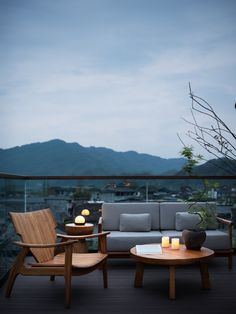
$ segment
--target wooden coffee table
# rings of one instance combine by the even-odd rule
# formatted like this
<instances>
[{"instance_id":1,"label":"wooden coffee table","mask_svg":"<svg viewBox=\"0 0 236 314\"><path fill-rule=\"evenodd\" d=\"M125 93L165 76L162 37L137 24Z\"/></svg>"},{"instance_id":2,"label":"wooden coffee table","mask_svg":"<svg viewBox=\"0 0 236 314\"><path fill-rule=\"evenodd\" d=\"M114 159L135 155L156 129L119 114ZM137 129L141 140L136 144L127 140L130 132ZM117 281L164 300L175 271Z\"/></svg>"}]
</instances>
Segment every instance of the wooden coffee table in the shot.
<instances>
[{"instance_id":1,"label":"wooden coffee table","mask_svg":"<svg viewBox=\"0 0 236 314\"><path fill-rule=\"evenodd\" d=\"M213 258L215 252L207 248L202 247L200 251L190 250L186 249L185 245L180 245L180 249L174 250L170 248L162 248L162 254L145 254L141 255L136 253L136 248L134 247L130 249L131 256L137 261L136 271L134 285L137 288L142 286L144 267L145 264L150 264L168 266L169 268L169 299L175 299L175 270L176 266L185 265L195 263L199 263L200 270L202 287L204 289L210 289L210 282L208 268L208 264L209 260Z\"/></svg>"}]
</instances>

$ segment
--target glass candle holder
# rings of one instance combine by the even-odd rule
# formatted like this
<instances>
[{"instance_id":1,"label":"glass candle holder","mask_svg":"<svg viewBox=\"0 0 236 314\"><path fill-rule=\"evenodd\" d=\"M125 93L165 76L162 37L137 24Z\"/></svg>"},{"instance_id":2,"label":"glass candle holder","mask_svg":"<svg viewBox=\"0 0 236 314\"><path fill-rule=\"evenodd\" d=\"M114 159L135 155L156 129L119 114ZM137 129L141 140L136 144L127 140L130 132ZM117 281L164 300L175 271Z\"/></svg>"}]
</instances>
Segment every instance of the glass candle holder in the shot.
<instances>
[{"instance_id":1,"label":"glass candle holder","mask_svg":"<svg viewBox=\"0 0 236 314\"><path fill-rule=\"evenodd\" d=\"M180 247L179 238L172 238L171 243L171 248L174 249L179 249Z\"/></svg>"},{"instance_id":2,"label":"glass candle holder","mask_svg":"<svg viewBox=\"0 0 236 314\"><path fill-rule=\"evenodd\" d=\"M169 237L168 236L164 236L163 238L162 236L162 247L169 247L170 246Z\"/></svg>"}]
</instances>

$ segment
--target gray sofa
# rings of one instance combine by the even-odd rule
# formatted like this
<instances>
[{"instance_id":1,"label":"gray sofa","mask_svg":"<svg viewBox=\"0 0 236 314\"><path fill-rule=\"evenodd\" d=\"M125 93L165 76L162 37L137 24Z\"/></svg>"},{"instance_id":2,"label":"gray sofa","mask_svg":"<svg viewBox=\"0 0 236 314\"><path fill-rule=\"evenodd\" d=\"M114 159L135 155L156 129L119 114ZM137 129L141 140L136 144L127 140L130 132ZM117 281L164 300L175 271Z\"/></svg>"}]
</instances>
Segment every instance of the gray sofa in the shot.
<instances>
[{"instance_id":1,"label":"gray sofa","mask_svg":"<svg viewBox=\"0 0 236 314\"><path fill-rule=\"evenodd\" d=\"M99 232L104 231L111 231L107 238L107 249L110 256L127 256L131 247L135 246L136 244L161 243L161 238L164 236L179 238L181 243L183 243L182 234L182 230L187 229L192 227L193 217L199 217L195 215L188 214L189 203L165 203L103 203L102 207L102 211L98 226ZM206 240L203 245L204 246L214 250L216 255L227 256L229 269L232 267L232 256L233 252L232 245L232 230L233 222L221 218L217 218L220 224L226 227L220 230L217 226L210 226L206 231ZM216 206L216 203L211 203L211 206ZM200 206L205 203L196 203Z\"/></svg>"}]
</instances>

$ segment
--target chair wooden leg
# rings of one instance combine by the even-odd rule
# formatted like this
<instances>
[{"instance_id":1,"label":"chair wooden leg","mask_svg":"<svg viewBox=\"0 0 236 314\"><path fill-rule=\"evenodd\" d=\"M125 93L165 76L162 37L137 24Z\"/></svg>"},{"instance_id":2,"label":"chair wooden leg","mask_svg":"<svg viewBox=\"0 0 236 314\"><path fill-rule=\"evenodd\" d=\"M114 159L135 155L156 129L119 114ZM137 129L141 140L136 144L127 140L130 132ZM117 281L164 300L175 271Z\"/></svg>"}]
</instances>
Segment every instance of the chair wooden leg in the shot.
<instances>
[{"instance_id":1,"label":"chair wooden leg","mask_svg":"<svg viewBox=\"0 0 236 314\"><path fill-rule=\"evenodd\" d=\"M14 269L16 268L12 268L9 275L8 279L7 284L5 295L6 297L10 297L11 296L11 292L16 278L19 273L17 273L19 272Z\"/></svg>"},{"instance_id":2,"label":"chair wooden leg","mask_svg":"<svg viewBox=\"0 0 236 314\"><path fill-rule=\"evenodd\" d=\"M11 292L16 278L19 273L20 275L20 271L24 263L24 259L28 252L28 250L29 249L26 248L22 249L16 258L15 262L14 263L9 274L5 295L6 297L10 297L11 296Z\"/></svg>"},{"instance_id":3,"label":"chair wooden leg","mask_svg":"<svg viewBox=\"0 0 236 314\"><path fill-rule=\"evenodd\" d=\"M65 280L65 306L66 308L70 308L71 300L71 285L72 267L72 246L67 246L65 250L65 272L64 276Z\"/></svg>"},{"instance_id":4,"label":"chair wooden leg","mask_svg":"<svg viewBox=\"0 0 236 314\"><path fill-rule=\"evenodd\" d=\"M108 283L107 268L107 264L106 260L103 264L103 284L104 288L108 288Z\"/></svg>"},{"instance_id":5,"label":"chair wooden leg","mask_svg":"<svg viewBox=\"0 0 236 314\"><path fill-rule=\"evenodd\" d=\"M65 306L66 308L70 308L71 300L71 276L65 276Z\"/></svg>"}]
</instances>

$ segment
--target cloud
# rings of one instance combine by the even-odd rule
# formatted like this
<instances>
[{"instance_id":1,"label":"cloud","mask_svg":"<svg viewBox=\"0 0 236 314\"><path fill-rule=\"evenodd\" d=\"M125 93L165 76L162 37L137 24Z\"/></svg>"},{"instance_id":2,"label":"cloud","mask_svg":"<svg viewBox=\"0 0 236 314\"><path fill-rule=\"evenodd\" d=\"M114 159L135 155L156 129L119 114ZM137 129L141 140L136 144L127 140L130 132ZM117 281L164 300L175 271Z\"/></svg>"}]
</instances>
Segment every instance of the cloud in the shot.
<instances>
[{"instance_id":1,"label":"cloud","mask_svg":"<svg viewBox=\"0 0 236 314\"><path fill-rule=\"evenodd\" d=\"M89 13L88 8L72 1L74 10L60 2L59 7L47 6L48 11L43 10L45 2L40 3L37 17L33 7L15 10L17 18L13 24L9 24L10 40L5 33L3 48L0 52L1 73L0 80L0 122L3 127L0 147L6 147L53 138L61 138L72 142L77 141L86 146L106 146L122 151L130 149L166 157L177 156L181 146L175 132L185 133L188 127L180 117L190 118L190 100L188 96L188 82L190 81L195 92L215 105L220 114L232 125L235 112L228 106L235 101L235 62L236 47L234 39L235 29L230 12L219 5L211 11L208 3L204 12L201 5L193 4L183 8L175 3L176 11L164 15L156 3L152 1L153 11L145 4L142 11L126 11L123 17L122 6L118 5L117 12L114 8L110 16L101 4L102 16L94 11ZM91 21L86 20L87 13ZM32 16L27 16L30 11Z\"/></svg>"}]
</instances>

